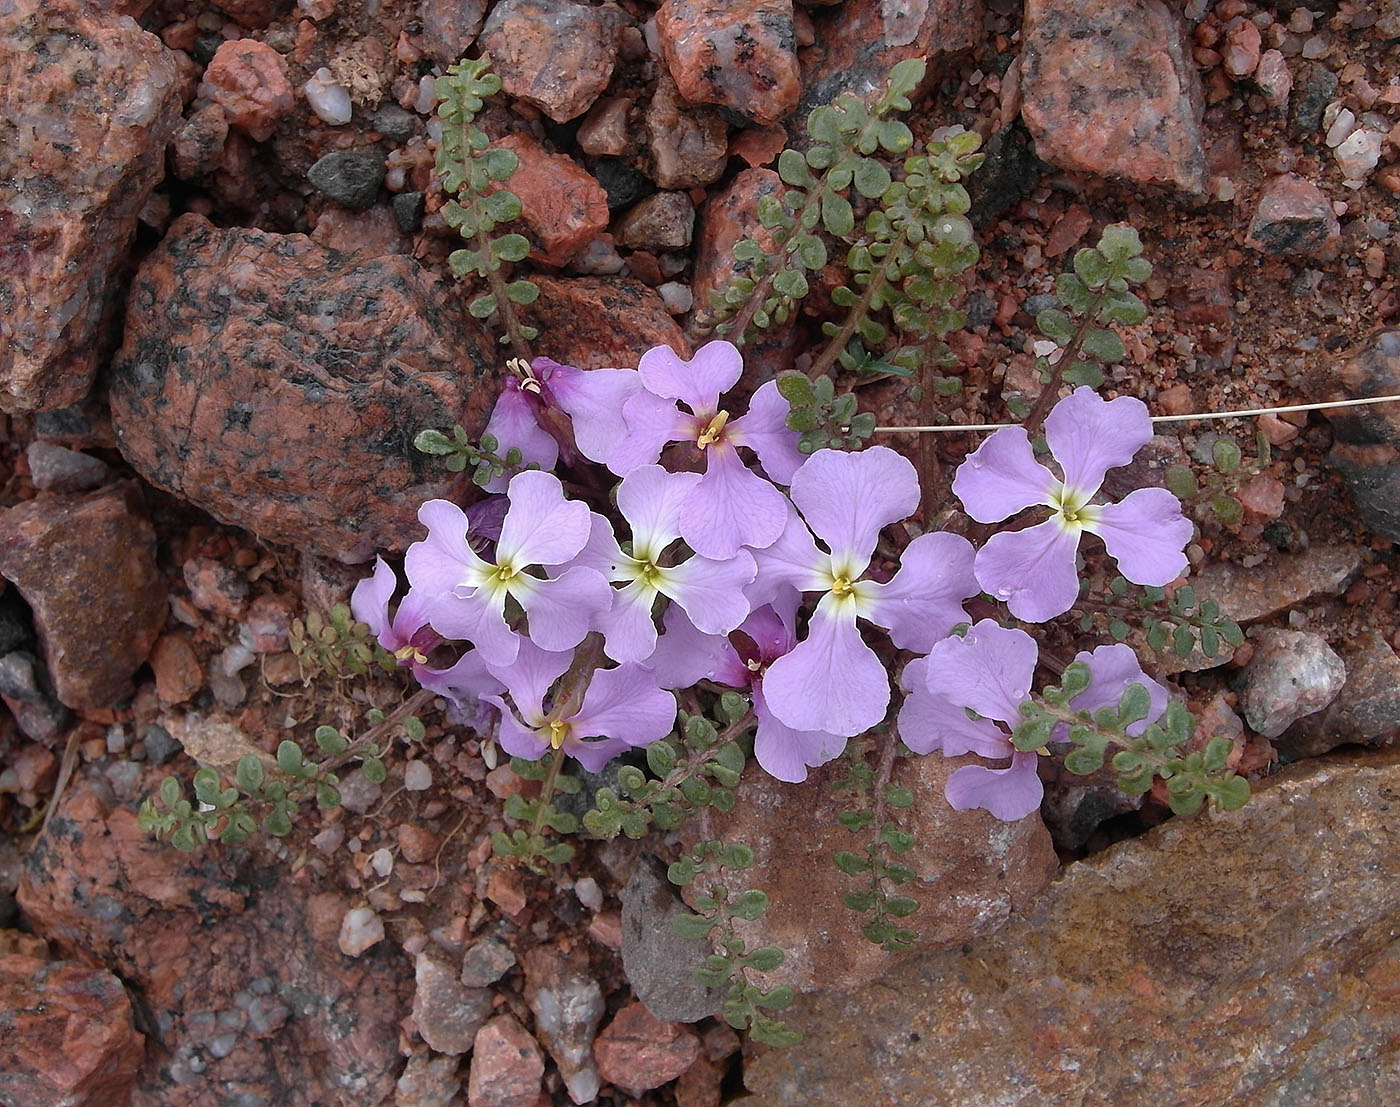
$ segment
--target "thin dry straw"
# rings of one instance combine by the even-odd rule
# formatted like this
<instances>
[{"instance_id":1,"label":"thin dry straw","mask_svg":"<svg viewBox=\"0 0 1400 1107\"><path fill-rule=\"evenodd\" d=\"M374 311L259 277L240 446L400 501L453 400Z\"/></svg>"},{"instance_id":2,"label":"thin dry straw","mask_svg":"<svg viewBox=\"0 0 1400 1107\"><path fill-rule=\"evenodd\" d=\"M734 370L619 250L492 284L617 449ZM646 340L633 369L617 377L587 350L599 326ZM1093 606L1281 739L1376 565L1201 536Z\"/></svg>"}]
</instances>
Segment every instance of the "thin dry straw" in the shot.
<instances>
[{"instance_id":1,"label":"thin dry straw","mask_svg":"<svg viewBox=\"0 0 1400 1107\"><path fill-rule=\"evenodd\" d=\"M1182 415L1154 416L1151 422L1162 423L1247 417L1290 412L1319 410L1370 405L1400 400L1400 394L1387 396L1305 404ZM918 426L876 426L875 433L895 433L990 431L1020 424L998 423L997 424Z\"/></svg>"}]
</instances>

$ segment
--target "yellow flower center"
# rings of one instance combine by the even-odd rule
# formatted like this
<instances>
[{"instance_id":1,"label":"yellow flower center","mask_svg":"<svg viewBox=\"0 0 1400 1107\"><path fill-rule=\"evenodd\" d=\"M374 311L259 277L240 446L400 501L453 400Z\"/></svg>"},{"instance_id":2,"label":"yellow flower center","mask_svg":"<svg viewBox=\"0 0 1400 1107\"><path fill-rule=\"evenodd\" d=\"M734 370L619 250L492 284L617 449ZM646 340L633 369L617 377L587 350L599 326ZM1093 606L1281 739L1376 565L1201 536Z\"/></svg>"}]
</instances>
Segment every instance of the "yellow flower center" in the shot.
<instances>
[{"instance_id":1,"label":"yellow flower center","mask_svg":"<svg viewBox=\"0 0 1400 1107\"><path fill-rule=\"evenodd\" d=\"M697 440L697 447L702 450L718 440L729 417L728 411L720 411L710 422Z\"/></svg>"},{"instance_id":2,"label":"yellow flower center","mask_svg":"<svg viewBox=\"0 0 1400 1107\"><path fill-rule=\"evenodd\" d=\"M407 661L417 664L427 664L427 658L420 649L410 643L401 647L393 653L394 658L400 662Z\"/></svg>"},{"instance_id":3,"label":"yellow flower center","mask_svg":"<svg viewBox=\"0 0 1400 1107\"><path fill-rule=\"evenodd\" d=\"M560 750L569 736L570 728L569 721L555 719L548 722L550 748Z\"/></svg>"},{"instance_id":4,"label":"yellow flower center","mask_svg":"<svg viewBox=\"0 0 1400 1107\"><path fill-rule=\"evenodd\" d=\"M838 597L843 597L851 593L853 585L851 580L845 576L838 576L833 581L831 588L831 593Z\"/></svg>"}]
</instances>

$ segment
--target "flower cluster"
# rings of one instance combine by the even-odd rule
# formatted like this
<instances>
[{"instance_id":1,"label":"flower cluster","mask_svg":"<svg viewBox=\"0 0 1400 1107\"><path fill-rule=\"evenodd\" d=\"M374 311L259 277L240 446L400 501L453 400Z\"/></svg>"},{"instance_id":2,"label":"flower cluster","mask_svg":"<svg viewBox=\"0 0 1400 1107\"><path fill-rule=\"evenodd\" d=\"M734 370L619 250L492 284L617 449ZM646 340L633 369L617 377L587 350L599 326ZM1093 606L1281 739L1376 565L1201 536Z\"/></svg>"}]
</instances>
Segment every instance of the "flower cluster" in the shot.
<instances>
[{"instance_id":1,"label":"flower cluster","mask_svg":"<svg viewBox=\"0 0 1400 1107\"><path fill-rule=\"evenodd\" d=\"M975 520L996 521L1040 503L1053 512L1040 526L997 534L979 550L951 532L919 533L898 552L879 548L882 530L913 515L921 496L914 465L889 447L801 454L785 400L771 381L755 390L742 414L725 395L741 380L742 362L733 344L715 340L687 361L665 347L649 350L635 369L582 370L542 359L505 387L486 429L531 467L499 475L486 486L495 495L468 511L444 500L429 501L418 514L428 533L405 554L409 590L390 615L398 580L383 560L354 593L353 610L422 685L454 700L483 699L499 708L501 747L529 760L560 749L595 771L612 757L665 737L677 719L676 691L704 686L747 693L755 726L754 757L775 778L795 783L842 751L848 739L879 726L889 715L898 650L916 655L903 669L899 734L910 750L1011 760L1005 768L966 765L952 775L947 794L957 808L981 807L1006 820L1028 815L1041 800L1035 754L1015 751L1006 732L1029 693L1037 648L1030 636L983 619L961 638L954 631L970 622L964 603L984 590L1006 602L1013 615L1035 622L1065 611L1078 595L1075 555L1081 530L1099 534L1129 579L1165 585L1180 572L1189 528L1169 494L1141 489L1117 504L1092 504L1107 469L1127 462L1151 434L1142 404L1078 390L1050 414L1045 433L1063 479L1035 461L1023 430L997 432L960 468L953 488ZM1166 696L1142 674L1126 647L1104 647L1086 657L1096 679L1085 694L1094 704L1135 680ZM607 502L574 498L551 469L582 459L607 468L616 494Z\"/></svg>"}]
</instances>

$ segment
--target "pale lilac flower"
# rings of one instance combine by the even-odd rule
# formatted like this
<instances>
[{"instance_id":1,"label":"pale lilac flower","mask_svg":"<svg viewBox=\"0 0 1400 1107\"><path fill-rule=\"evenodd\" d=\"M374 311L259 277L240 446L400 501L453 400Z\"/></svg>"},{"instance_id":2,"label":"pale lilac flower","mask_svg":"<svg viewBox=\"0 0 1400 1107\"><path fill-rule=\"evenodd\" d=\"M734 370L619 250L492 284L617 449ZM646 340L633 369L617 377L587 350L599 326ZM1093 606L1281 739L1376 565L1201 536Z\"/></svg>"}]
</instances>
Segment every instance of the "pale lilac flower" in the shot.
<instances>
[{"instance_id":1,"label":"pale lilac flower","mask_svg":"<svg viewBox=\"0 0 1400 1107\"><path fill-rule=\"evenodd\" d=\"M1036 641L1023 631L1004 629L990 619L976 623L963 638L949 637L937 643L927 657L910 662L901 677L907 693L896 724L903 743L920 755L938 749L950 757L972 752L990 759L1011 758L1009 767L997 769L979 765L963 766L952 773L944 790L949 803L956 810L983 808L1001 820L1017 820L1039 809L1044 790L1036 771L1037 753L1017 751L1008 730L1021 722L1020 704L1029 698L1037 655ZM965 709L970 709L981 718L970 718Z\"/></svg>"},{"instance_id":2,"label":"pale lilac flower","mask_svg":"<svg viewBox=\"0 0 1400 1107\"><path fill-rule=\"evenodd\" d=\"M1080 651L1073 659L1088 666L1091 674L1091 683L1068 702L1072 708L1093 713L1103 707L1116 708L1129 685L1142 685L1149 695L1149 710L1147 716L1125 727L1125 734L1136 738L1165 711L1169 697L1167 689L1158 682L1145 675L1133 650L1125 644L1104 644L1091 651ZM1056 726L1051 740L1058 742L1068 740L1068 724Z\"/></svg>"},{"instance_id":3,"label":"pale lilac flower","mask_svg":"<svg viewBox=\"0 0 1400 1107\"><path fill-rule=\"evenodd\" d=\"M502 459L513 448L521 450L522 465L536 464L545 471L553 470L558 459L559 447L554 437L540 426L532 401L532 392L538 389L538 382L522 382L518 377L508 376L483 433L494 436L498 444L496 452ZM484 486L486 491L499 494L505 492L510 476L502 472Z\"/></svg>"},{"instance_id":4,"label":"pale lilac flower","mask_svg":"<svg viewBox=\"0 0 1400 1107\"><path fill-rule=\"evenodd\" d=\"M576 694L550 695L556 683L575 661L575 651L547 652L528 640L522 640L514 663L493 669L509 691L510 705L502 695L486 697L502 711L498 742L510 755L536 760L552 749L561 749L591 772L598 772L609 760L628 749L645 746L669 734L676 717L675 695L659 688L650 672L634 663L594 672L581 699Z\"/></svg>"},{"instance_id":5,"label":"pale lilac flower","mask_svg":"<svg viewBox=\"0 0 1400 1107\"><path fill-rule=\"evenodd\" d=\"M876 446L854 454L824 449L813 454L791 479L791 500L830 552L819 550L803 523L793 515L781 538L768 549L754 551L759 575L749 594L756 606L784 587L822 594L810 621L806 638L768 668L763 694L777 719L798 731L821 731L849 738L882 721L891 696L885 665L862 639L856 624L858 616L886 629L896 647L924 652L968 616L960 604L979 590L972 574L973 549L962 537L940 532L922 535L906 548L899 572L887 584L864 579L882 527L911 515L919 503L919 482L912 464L888 447Z\"/></svg>"},{"instance_id":6,"label":"pale lilac flower","mask_svg":"<svg viewBox=\"0 0 1400 1107\"><path fill-rule=\"evenodd\" d=\"M1176 497L1163 488L1138 488L1116 504L1091 504L1109 469L1127 464L1153 434L1146 406L1132 396L1105 401L1091 389L1082 386L1057 404L1045 421L1046 440L1063 474L1063 481L1034 459L1025 428L1008 426L993 433L958 469L952 487L970 516L980 522L997 522L1033 505L1046 505L1053 512L1045 523L1022 530L997 532L978 552L974 570L983 590L1006 602L1013 616L1038 623L1066 612L1078 597L1077 549L1083 530L1099 535L1123 576L1137 584L1163 586L1175 580L1188 565L1183 551L1192 534L1192 525L1183 515Z\"/></svg>"},{"instance_id":7,"label":"pale lilac flower","mask_svg":"<svg viewBox=\"0 0 1400 1107\"><path fill-rule=\"evenodd\" d=\"M446 697L460 706L504 689L488 672L477 650L468 650L448 669L438 669L428 666L428 655L444 641L428 624L428 612L422 594L411 590L399 604L391 619L388 610L398 583L394 572L382 558L377 558L373 575L360 581L352 592L351 609L356 619L367 624L381 646L392 655L400 665L408 667L421 686Z\"/></svg>"},{"instance_id":8,"label":"pale lilac flower","mask_svg":"<svg viewBox=\"0 0 1400 1107\"><path fill-rule=\"evenodd\" d=\"M785 426L789 407L771 380L759 388L750 401L748 414L732 420L729 411L720 407L720 395L739 381L743 363L737 348L725 340L707 342L688 363L667 347L654 347L641 357L637 372L642 386L622 407L627 434L609 453L606 464L621 477L638 466L657 463L663 448L671 442L688 442L705 457L704 478L688 493L681 512L680 535L700 556L722 560L733 556L741 547L761 548L773 542L783 530L787 507L782 493L747 467L736 450L740 445L755 450L769 479L786 484L803 459L797 448L797 434Z\"/></svg>"},{"instance_id":9,"label":"pale lilac flower","mask_svg":"<svg viewBox=\"0 0 1400 1107\"><path fill-rule=\"evenodd\" d=\"M612 608L600 615L595 625L605 633L607 655L618 661L644 661L656 648L657 636L653 613L657 596L664 596L680 606L700 632L724 635L739 625L750 611L742 590L753 580L756 572L752 556L743 549L723 562L695 555L671 566L664 563L666 552L679 540L681 507L702 478L696 473L669 473L657 464L633 468L617 488L617 508L631 528L631 553L623 554L614 544L609 579L624 586L614 594Z\"/></svg>"},{"instance_id":10,"label":"pale lilac flower","mask_svg":"<svg viewBox=\"0 0 1400 1107\"><path fill-rule=\"evenodd\" d=\"M525 391L537 399L540 415L547 419L552 408L562 411L571 419L573 438L580 454L593 461L605 464L620 434L619 415L626 400L643 388L637 370L612 368L586 370L560 364L544 357L536 357L531 367L537 389L526 384Z\"/></svg>"},{"instance_id":11,"label":"pale lilac flower","mask_svg":"<svg viewBox=\"0 0 1400 1107\"><path fill-rule=\"evenodd\" d=\"M543 649L562 651L577 645L589 631L592 618L611 605L611 589L597 570L575 565L553 579L530 574L531 567L562 567L577 555L588 539L591 523L587 505L565 500L559 479L543 471L527 471L512 477L508 493L509 505L492 562L479 557L469 546L467 516L459 507L445 500L430 500L420 508L419 519L428 529L428 538L409 547L404 563L412 586L423 595L432 627L446 637L471 641L491 664L508 664L515 658L520 639L506 620L506 601L513 598L527 614L530 637Z\"/></svg>"}]
</instances>

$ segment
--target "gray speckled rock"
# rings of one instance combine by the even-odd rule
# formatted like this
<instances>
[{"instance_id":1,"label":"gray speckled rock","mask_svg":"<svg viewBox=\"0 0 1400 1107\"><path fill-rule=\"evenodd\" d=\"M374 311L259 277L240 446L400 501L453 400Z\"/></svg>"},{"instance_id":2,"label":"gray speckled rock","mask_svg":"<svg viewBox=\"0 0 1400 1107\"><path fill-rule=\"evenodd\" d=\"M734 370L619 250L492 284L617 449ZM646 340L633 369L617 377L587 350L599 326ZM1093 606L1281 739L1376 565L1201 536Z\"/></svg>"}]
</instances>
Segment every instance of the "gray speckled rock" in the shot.
<instances>
[{"instance_id":1,"label":"gray speckled rock","mask_svg":"<svg viewBox=\"0 0 1400 1107\"><path fill-rule=\"evenodd\" d=\"M1253 634L1254 654L1244 671L1240 703L1246 722L1259 734L1272 738L1281 734L1298 719L1324 709L1336 696L1346 680L1346 666L1322 637L1314 633L1267 628Z\"/></svg>"}]
</instances>

